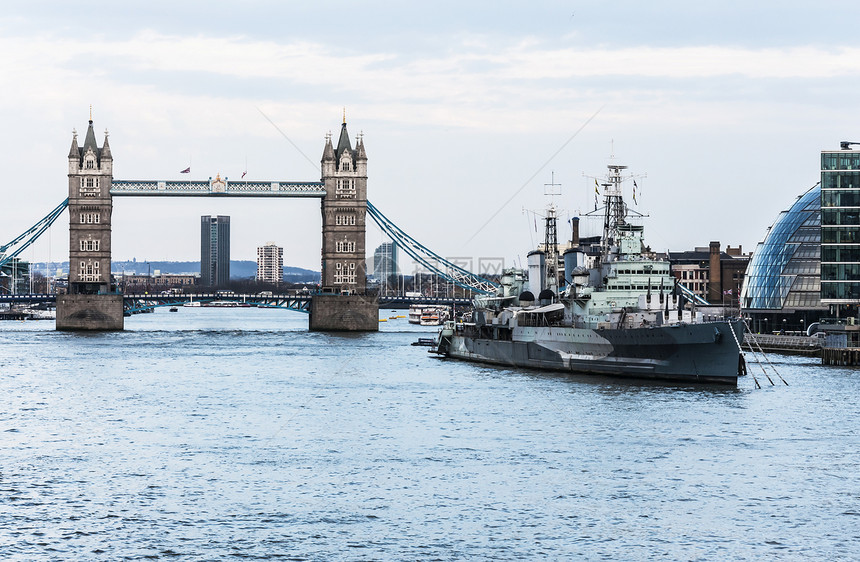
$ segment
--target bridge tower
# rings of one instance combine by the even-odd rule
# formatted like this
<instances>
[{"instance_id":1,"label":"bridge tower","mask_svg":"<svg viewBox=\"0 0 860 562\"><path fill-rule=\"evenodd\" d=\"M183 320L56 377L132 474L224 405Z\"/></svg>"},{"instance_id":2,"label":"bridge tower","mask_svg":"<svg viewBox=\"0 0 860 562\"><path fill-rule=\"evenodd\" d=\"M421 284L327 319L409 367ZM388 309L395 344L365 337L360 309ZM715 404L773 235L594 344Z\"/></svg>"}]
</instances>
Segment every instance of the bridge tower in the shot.
<instances>
[{"instance_id":1,"label":"bridge tower","mask_svg":"<svg viewBox=\"0 0 860 562\"><path fill-rule=\"evenodd\" d=\"M365 250L367 199L367 158L362 135L358 137L354 150L351 145L345 115L337 144L333 145L331 135L327 136L321 163L321 177L326 193L321 203L322 221L321 278L322 294L315 296L311 304L309 326L311 330L378 331L378 303L374 297L366 295L366 269Z\"/></svg>"},{"instance_id":2,"label":"bridge tower","mask_svg":"<svg viewBox=\"0 0 860 562\"><path fill-rule=\"evenodd\" d=\"M68 209L70 222L69 273L68 294L58 295L56 329L61 330L123 330L123 305L122 296L111 282L111 231L112 197L110 193L112 178L112 156L106 131L102 148L97 146L91 115L83 146L78 146L77 133L73 131L73 139L68 157L69 199Z\"/></svg>"}]
</instances>

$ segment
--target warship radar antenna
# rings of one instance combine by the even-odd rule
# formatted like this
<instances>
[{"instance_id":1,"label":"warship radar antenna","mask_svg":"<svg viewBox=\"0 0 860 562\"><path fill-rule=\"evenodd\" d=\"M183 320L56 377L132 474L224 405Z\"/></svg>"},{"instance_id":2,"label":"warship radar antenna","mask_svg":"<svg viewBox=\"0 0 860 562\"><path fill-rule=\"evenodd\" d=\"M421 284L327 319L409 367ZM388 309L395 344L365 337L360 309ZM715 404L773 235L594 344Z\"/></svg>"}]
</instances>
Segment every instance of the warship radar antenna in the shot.
<instances>
[{"instance_id":1,"label":"warship radar antenna","mask_svg":"<svg viewBox=\"0 0 860 562\"><path fill-rule=\"evenodd\" d=\"M609 164L608 182L602 184L604 188L604 199L605 203L604 214L604 223L602 243L603 254L607 255L611 246L618 242L618 228L626 224L627 209L622 197L622 172L627 166L615 164Z\"/></svg>"},{"instance_id":2,"label":"warship radar antenna","mask_svg":"<svg viewBox=\"0 0 860 562\"><path fill-rule=\"evenodd\" d=\"M554 172L552 172L551 183L545 185L545 195L549 195L550 201L545 219L545 245L544 250L546 253L546 278L547 288L557 294L559 286L558 272L559 258L557 232L557 209L552 198L556 195L561 195L561 184L556 184L554 180Z\"/></svg>"},{"instance_id":3,"label":"warship radar antenna","mask_svg":"<svg viewBox=\"0 0 860 562\"><path fill-rule=\"evenodd\" d=\"M634 200L636 202L635 179L647 177L647 174L631 175L623 175L623 170L627 169L627 165L609 164L607 177L600 181L595 177L584 174L582 176L594 179L595 187L595 209L591 212L583 213L584 217L596 218L602 215L603 221L603 235L601 241L601 253L604 260L608 259L611 248L617 245L620 239L619 230L626 226L628 217L643 218L649 216L628 207L623 198L622 183L629 179L634 179ZM597 198L601 187L603 191L604 206L597 208Z\"/></svg>"}]
</instances>

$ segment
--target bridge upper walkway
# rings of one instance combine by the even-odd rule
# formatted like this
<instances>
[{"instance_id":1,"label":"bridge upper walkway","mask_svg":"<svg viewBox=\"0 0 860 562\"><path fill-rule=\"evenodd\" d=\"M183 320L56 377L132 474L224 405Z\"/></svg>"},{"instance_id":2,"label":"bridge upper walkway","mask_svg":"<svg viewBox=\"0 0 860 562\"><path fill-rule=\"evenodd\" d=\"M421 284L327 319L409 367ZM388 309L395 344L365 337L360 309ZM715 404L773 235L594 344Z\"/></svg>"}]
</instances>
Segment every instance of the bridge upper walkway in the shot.
<instances>
[{"instance_id":1,"label":"bridge upper walkway","mask_svg":"<svg viewBox=\"0 0 860 562\"><path fill-rule=\"evenodd\" d=\"M110 191L111 196L221 196L244 197L309 197L322 198L326 194L324 182L262 181L229 181L225 178L208 179L210 180L112 180Z\"/></svg>"}]
</instances>

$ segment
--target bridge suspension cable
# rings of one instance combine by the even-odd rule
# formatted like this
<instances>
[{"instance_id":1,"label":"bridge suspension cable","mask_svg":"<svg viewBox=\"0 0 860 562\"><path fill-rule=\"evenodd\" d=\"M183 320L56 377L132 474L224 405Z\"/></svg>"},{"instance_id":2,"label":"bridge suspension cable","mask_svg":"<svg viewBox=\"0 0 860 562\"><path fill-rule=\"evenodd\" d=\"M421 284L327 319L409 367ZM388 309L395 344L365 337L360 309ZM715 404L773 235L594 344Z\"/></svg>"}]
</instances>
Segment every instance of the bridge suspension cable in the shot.
<instances>
[{"instance_id":1,"label":"bridge suspension cable","mask_svg":"<svg viewBox=\"0 0 860 562\"><path fill-rule=\"evenodd\" d=\"M7 244L0 246L0 266L4 265L19 255L41 236L56 220L63 212L68 205L68 197L47 215L26 231Z\"/></svg>"},{"instance_id":2,"label":"bridge suspension cable","mask_svg":"<svg viewBox=\"0 0 860 562\"><path fill-rule=\"evenodd\" d=\"M481 294L495 294L498 284L466 270L443 258L426 247L404 232L368 201L367 205L368 213L377 225L402 249L417 262L431 271L459 286Z\"/></svg>"},{"instance_id":3,"label":"bridge suspension cable","mask_svg":"<svg viewBox=\"0 0 860 562\"><path fill-rule=\"evenodd\" d=\"M469 271L440 256L407 234L384 215L371 203L367 202L368 213L377 225L412 258L430 271L459 286L480 294L494 294L499 285L496 283ZM34 225L10 242L0 246L0 266L17 257L42 235L68 207L68 199L65 200Z\"/></svg>"}]
</instances>

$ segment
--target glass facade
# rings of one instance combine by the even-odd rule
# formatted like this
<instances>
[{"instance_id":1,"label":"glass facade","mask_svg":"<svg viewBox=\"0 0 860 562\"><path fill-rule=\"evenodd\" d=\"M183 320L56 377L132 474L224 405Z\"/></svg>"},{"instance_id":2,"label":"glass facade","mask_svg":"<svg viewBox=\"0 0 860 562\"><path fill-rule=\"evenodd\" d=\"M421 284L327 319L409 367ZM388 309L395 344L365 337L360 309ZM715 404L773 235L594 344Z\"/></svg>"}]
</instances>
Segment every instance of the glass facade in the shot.
<instances>
[{"instance_id":1,"label":"glass facade","mask_svg":"<svg viewBox=\"0 0 860 562\"><path fill-rule=\"evenodd\" d=\"M820 296L821 206L822 191L819 183L797 199L790 209L781 213L769 230L763 242L759 243L749 263L741 295L743 308L749 311L797 311L821 309L822 305Z\"/></svg>"},{"instance_id":2,"label":"glass facade","mask_svg":"<svg viewBox=\"0 0 860 562\"><path fill-rule=\"evenodd\" d=\"M228 284L230 279L230 216L201 216L201 285L205 287L222 287Z\"/></svg>"},{"instance_id":3,"label":"glass facade","mask_svg":"<svg viewBox=\"0 0 860 562\"><path fill-rule=\"evenodd\" d=\"M860 151L848 150L821 151L821 298L823 304L855 304L860 302Z\"/></svg>"},{"instance_id":4,"label":"glass facade","mask_svg":"<svg viewBox=\"0 0 860 562\"><path fill-rule=\"evenodd\" d=\"M386 242L377 247L374 253L374 276L378 279L384 288L390 280L390 277L398 275L397 244L392 242Z\"/></svg>"}]
</instances>

